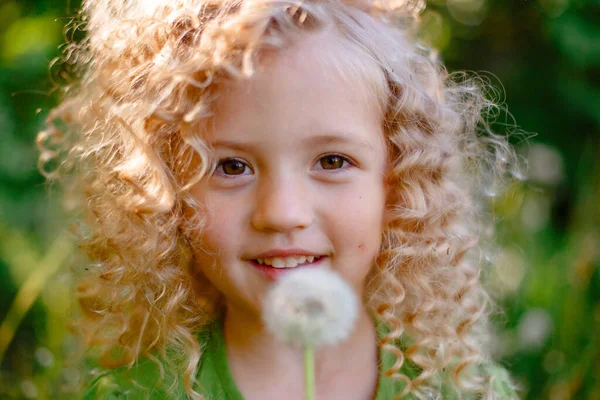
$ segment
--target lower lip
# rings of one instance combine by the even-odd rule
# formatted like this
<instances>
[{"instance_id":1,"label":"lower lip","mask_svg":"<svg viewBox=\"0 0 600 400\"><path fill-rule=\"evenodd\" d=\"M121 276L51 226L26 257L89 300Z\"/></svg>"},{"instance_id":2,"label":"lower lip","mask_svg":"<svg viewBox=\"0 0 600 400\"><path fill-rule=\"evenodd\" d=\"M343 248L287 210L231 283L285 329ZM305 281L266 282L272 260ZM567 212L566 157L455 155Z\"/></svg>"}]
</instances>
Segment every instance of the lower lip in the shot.
<instances>
[{"instance_id":1,"label":"lower lip","mask_svg":"<svg viewBox=\"0 0 600 400\"><path fill-rule=\"evenodd\" d=\"M249 261L250 264L262 273L267 279L271 281L275 281L285 275L295 270L300 269L313 268L319 266L327 256L323 256L317 260L310 263L303 264L292 268L275 268L271 266L258 264L257 262L253 261Z\"/></svg>"}]
</instances>

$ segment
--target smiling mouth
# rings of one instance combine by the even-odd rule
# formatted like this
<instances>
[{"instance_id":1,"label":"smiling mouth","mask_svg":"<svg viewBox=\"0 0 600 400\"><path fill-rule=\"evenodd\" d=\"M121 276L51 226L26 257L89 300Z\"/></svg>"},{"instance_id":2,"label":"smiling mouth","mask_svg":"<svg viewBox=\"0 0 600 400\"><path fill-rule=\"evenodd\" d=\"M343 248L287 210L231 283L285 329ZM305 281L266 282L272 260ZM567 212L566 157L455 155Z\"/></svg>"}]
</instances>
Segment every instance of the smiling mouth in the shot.
<instances>
[{"instance_id":1,"label":"smiling mouth","mask_svg":"<svg viewBox=\"0 0 600 400\"><path fill-rule=\"evenodd\" d=\"M252 260L252 262L261 266L266 267L271 267L277 269L288 269L315 264L326 256L295 256L293 257L276 257L272 258L256 259Z\"/></svg>"}]
</instances>

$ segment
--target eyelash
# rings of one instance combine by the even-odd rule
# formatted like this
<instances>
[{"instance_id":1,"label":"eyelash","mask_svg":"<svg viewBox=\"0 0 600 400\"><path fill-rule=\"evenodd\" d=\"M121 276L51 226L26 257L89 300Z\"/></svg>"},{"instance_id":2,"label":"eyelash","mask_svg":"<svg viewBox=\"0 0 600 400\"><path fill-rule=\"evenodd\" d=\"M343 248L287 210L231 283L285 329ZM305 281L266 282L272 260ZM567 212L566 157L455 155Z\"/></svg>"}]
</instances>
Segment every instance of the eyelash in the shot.
<instances>
[{"instance_id":1,"label":"eyelash","mask_svg":"<svg viewBox=\"0 0 600 400\"><path fill-rule=\"evenodd\" d=\"M233 175L229 175L222 172L218 170L225 162L230 161L237 161L243 164L248 169L252 170L252 168L244 161L238 158L225 158L220 160L219 160L215 169L215 174L224 179L235 179L240 176L246 175L247 174ZM331 153L322 155L318 158L317 163L324 158L333 156L340 157L343 161L347 163L352 167L356 166L356 163L354 161L347 157L337 153ZM342 167L340 168L333 169L331 170L327 170L321 167L321 170L329 171L331 173L336 174L341 173L349 167Z\"/></svg>"}]
</instances>

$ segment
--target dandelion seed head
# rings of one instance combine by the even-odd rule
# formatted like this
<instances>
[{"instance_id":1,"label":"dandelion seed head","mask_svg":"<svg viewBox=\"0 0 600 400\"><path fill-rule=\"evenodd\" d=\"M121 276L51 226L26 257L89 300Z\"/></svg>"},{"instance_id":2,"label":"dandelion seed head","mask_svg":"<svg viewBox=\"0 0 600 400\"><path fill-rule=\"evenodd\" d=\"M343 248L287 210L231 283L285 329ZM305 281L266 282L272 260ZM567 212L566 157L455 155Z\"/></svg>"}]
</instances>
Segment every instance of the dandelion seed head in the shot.
<instances>
[{"instance_id":1,"label":"dandelion seed head","mask_svg":"<svg viewBox=\"0 0 600 400\"><path fill-rule=\"evenodd\" d=\"M317 347L323 345L332 345L347 338L352 331L357 315L358 304L355 294L348 284L336 273L327 269L300 269L291 272L275 283L268 293L263 306L263 318L270 332L287 344Z\"/></svg>"}]
</instances>

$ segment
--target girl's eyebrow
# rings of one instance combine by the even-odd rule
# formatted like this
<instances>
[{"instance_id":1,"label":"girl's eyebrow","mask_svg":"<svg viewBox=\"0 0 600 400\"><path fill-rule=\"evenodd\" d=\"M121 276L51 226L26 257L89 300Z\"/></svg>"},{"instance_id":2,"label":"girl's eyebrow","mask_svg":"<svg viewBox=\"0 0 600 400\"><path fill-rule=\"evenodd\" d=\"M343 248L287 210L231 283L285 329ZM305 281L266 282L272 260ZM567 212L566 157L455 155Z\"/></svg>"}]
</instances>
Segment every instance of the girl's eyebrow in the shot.
<instances>
[{"instance_id":1,"label":"girl's eyebrow","mask_svg":"<svg viewBox=\"0 0 600 400\"><path fill-rule=\"evenodd\" d=\"M362 138L355 134L342 132L338 133L333 133L314 136L309 137L302 140L303 144L315 145L324 144L348 144L360 147L361 148L367 148L371 150L376 150L374 144L367 140Z\"/></svg>"},{"instance_id":2,"label":"girl's eyebrow","mask_svg":"<svg viewBox=\"0 0 600 400\"><path fill-rule=\"evenodd\" d=\"M369 141L362 138L356 135L345 133L332 133L328 134L325 134L307 137L301 141L302 144L309 147L326 144L346 144L356 146L365 149L376 151L375 145ZM211 144L214 148L221 147L242 151L253 150L260 145L257 143L251 143L228 140L218 140Z\"/></svg>"}]
</instances>

